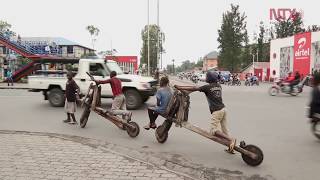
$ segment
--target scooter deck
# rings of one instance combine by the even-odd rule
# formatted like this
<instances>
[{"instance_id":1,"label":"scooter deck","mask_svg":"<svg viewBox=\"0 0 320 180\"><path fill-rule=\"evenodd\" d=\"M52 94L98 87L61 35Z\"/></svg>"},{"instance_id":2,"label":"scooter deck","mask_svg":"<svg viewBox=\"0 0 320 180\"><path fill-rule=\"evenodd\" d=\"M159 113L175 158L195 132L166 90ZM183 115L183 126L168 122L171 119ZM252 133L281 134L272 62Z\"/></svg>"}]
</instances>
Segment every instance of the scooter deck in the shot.
<instances>
[{"instance_id":1,"label":"scooter deck","mask_svg":"<svg viewBox=\"0 0 320 180\"><path fill-rule=\"evenodd\" d=\"M131 128L135 128L131 126L133 125L128 124L125 120L124 120L116 116L112 115L108 113L105 113L105 110L103 108L99 107L95 107L94 112L95 112L106 119L110 121L120 128L123 129L124 127L124 123L127 127Z\"/></svg>"},{"instance_id":2,"label":"scooter deck","mask_svg":"<svg viewBox=\"0 0 320 180\"><path fill-rule=\"evenodd\" d=\"M185 122L181 123L181 126L200 135L216 142L226 146L229 146L229 142L223 139L212 135L206 131L196 126L191 124L188 122ZM256 154L246 150L238 146L236 146L235 145L234 150L251 157L252 159L256 159L257 157L257 155Z\"/></svg>"}]
</instances>

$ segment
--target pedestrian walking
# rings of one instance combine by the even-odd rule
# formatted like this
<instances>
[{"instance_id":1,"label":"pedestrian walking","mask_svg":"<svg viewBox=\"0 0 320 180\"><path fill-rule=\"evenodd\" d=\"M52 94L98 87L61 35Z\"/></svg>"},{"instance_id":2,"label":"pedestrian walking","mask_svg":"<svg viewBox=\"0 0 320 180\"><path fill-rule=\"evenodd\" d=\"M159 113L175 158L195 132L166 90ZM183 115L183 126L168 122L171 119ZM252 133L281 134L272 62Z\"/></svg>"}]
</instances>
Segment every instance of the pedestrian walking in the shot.
<instances>
[{"instance_id":1,"label":"pedestrian walking","mask_svg":"<svg viewBox=\"0 0 320 180\"><path fill-rule=\"evenodd\" d=\"M74 114L76 111L76 106L77 94L80 93L80 89L79 87L73 79L73 74L70 70L67 74L67 78L68 78L66 85L65 98L66 96L65 106L65 110L67 114L67 119L62 122L73 124L77 124L77 122ZM72 117L72 121L71 119Z\"/></svg>"},{"instance_id":2,"label":"pedestrian walking","mask_svg":"<svg viewBox=\"0 0 320 180\"><path fill-rule=\"evenodd\" d=\"M9 69L8 69L6 74L7 78L8 87L9 86L11 85L9 83L11 82L12 87L13 86L13 82L12 71Z\"/></svg>"}]
</instances>

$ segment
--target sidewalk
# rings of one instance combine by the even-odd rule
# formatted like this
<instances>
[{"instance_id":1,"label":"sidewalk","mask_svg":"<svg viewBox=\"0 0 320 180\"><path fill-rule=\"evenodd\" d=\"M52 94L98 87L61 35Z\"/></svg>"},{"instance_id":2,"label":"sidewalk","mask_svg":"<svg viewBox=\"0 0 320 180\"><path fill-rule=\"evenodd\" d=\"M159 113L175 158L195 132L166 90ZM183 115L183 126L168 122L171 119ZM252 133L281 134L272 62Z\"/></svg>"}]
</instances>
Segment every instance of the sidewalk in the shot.
<instances>
[{"instance_id":1,"label":"sidewalk","mask_svg":"<svg viewBox=\"0 0 320 180\"><path fill-rule=\"evenodd\" d=\"M0 162L0 180L19 179L23 180L32 179L57 179L76 180L81 179L86 180L95 179L140 180L181 180L190 178L179 175L174 172L156 167L150 164L105 149L97 147L93 147L61 137L56 137L40 133L34 133L7 131L0 131Z\"/></svg>"},{"instance_id":2,"label":"sidewalk","mask_svg":"<svg viewBox=\"0 0 320 180\"><path fill-rule=\"evenodd\" d=\"M11 83L9 87L8 85L9 84L1 82L0 85L0 89L28 89L28 84L26 83L14 83L14 86L11 86Z\"/></svg>"}]
</instances>

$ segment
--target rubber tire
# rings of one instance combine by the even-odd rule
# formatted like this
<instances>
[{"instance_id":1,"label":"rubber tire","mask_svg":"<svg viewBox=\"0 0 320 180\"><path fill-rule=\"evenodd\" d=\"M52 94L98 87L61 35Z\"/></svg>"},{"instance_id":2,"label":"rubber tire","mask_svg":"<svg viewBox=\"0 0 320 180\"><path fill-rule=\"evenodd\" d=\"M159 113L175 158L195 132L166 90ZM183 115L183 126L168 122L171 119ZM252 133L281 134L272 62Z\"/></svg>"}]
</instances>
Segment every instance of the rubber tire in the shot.
<instances>
[{"instance_id":1,"label":"rubber tire","mask_svg":"<svg viewBox=\"0 0 320 180\"><path fill-rule=\"evenodd\" d=\"M144 103L148 101L150 97L151 96L142 96L142 102Z\"/></svg>"},{"instance_id":2,"label":"rubber tire","mask_svg":"<svg viewBox=\"0 0 320 180\"><path fill-rule=\"evenodd\" d=\"M162 125L158 126L158 127L155 132L155 135L158 142L162 144L166 142L168 138L168 132L166 132L162 135L159 133L164 130L162 129L165 128L163 125Z\"/></svg>"},{"instance_id":3,"label":"rubber tire","mask_svg":"<svg viewBox=\"0 0 320 180\"><path fill-rule=\"evenodd\" d=\"M142 98L138 91L134 89L128 89L124 92L126 99L126 106L128 110L135 110L142 106L143 99ZM129 104L133 99L134 103Z\"/></svg>"},{"instance_id":4,"label":"rubber tire","mask_svg":"<svg viewBox=\"0 0 320 180\"><path fill-rule=\"evenodd\" d=\"M85 127L88 121L89 116L91 111L90 106L86 105L85 106L84 110L80 118L80 127L83 128Z\"/></svg>"},{"instance_id":5,"label":"rubber tire","mask_svg":"<svg viewBox=\"0 0 320 180\"><path fill-rule=\"evenodd\" d=\"M320 126L320 121L316 121L312 123L312 128L311 128L313 133L315 136L316 137L320 140L320 134L317 134L316 132L317 128L315 127Z\"/></svg>"},{"instance_id":6,"label":"rubber tire","mask_svg":"<svg viewBox=\"0 0 320 180\"><path fill-rule=\"evenodd\" d=\"M133 138L138 136L140 132L140 130L139 125L135 122L132 121L127 123L135 127L135 128L136 129L132 130L128 127L126 127L126 130L129 136Z\"/></svg>"},{"instance_id":7,"label":"rubber tire","mask_svg":"<svg viewBox=\"0 0 320 180\"><path fill-rule=\"evenodd\" d=\"M258 155L258 159L253 159L248 156L244 155L246 154L241 154L242 156L243 161L247 164L251 166L256 166L260 165L263 161L264 157L262 150L258 147L254 145L247 145L243 148Z\"/></svg>"},{"instance_id":8,"label":"rubber tire","mask_svg":"<svg viewBox=\"0 0 320 180\"><path fill-rule=\"evenodd\" d=\"M269 95L272 96L276 96L279 92L280 91L276 88L272 87L269 89ZM272 94L271 91L275 89L276 90L276 94Z\"/></svg>"},{"instance_id":9,"label":"rubber tire","mask_svg":"<svg viewBox=\"0 0 320 180\"><path fill-rule=\"evenodd\" d=\"M49 91L48 99L51 105L51 106L56 107L63 107L65 102L65 98L64 93L60 88L54 88ZM58 98L58 101L55 100L55 98Z\"/></svg>"}]
</instances>

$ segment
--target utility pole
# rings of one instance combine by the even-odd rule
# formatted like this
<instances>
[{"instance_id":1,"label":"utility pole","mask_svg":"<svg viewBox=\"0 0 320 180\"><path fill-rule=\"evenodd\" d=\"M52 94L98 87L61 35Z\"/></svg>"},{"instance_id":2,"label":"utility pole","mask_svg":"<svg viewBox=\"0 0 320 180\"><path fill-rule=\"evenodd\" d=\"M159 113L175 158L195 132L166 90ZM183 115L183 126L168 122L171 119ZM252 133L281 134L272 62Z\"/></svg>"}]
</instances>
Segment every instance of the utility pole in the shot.
<instances>
[{"instance_id":1,"label":"utility pole","mask_svg":"<svg viewBox=\"0 0 320 180\"><path fill-rule=\"evenodd\" d=\"M159 61L160 47L160 33L159 18L159 0L157 0L157 24L158 28L157 35L157 68L159 68Z\"/></svg>"},{"instance_id":2,"label":"utility pole","mask_svg":"<svg viewBox=\"0 0 320 180\"><path fill-rule=\"evenodd\" d=\"M253 68L253 73L251 74L254 74L254 70L255 66L254 65L254 60L255 56L256 55L252 54L252 60L253 66L252 64Z\"/></svg>"},{"instance_id":3,"label":"utility pole","mask_svg":"<svg viewBox=\"0 0 320 180\"><path fill-rule=\"evenodd\" d=\"M147 18L148 16L147 29L147 35L148 33L147 37L148 35L147 40L148 42L147 43L148 49L147 47L148 51L147 49L148 53L147 51L148 57L148 76L150 76L150 37L149 22L149 0L148 1L147 5L148 4L147 10L148 8L147 12L148 10Z\"/></svg>"},{"instance_id":4,"label":"utility pole","mask_svg":"<svg viewBox=\"0 0 320 180\"><path fill-rule=\"evenodd\" d=\"M175 75L175 69L174 64L175 60L173 59L172 58L173 66L173 75Z\"/></svg>"}]
</instances>

